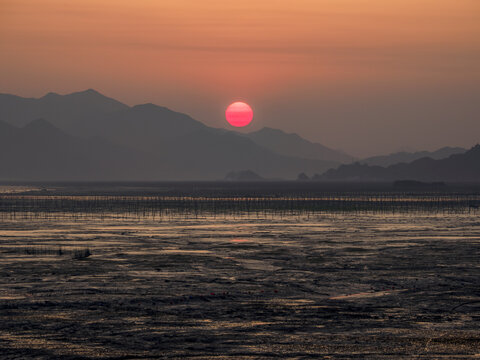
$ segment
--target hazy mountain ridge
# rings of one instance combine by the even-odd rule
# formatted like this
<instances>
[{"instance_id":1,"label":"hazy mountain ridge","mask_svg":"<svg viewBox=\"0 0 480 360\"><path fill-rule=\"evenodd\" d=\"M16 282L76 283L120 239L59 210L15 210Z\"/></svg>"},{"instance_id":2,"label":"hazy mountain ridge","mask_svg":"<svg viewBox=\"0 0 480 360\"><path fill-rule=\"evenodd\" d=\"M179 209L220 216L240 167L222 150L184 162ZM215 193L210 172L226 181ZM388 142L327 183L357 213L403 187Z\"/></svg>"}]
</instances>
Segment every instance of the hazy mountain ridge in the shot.
<instances>
[{"instance_id":1,"label":"hazy mountain ridge","mask_svg":"<svg viewBox=\"0 0 480 360\"><path fill-rule=\"evenodd\" d=\"M119 146L109 143L103 139L78 139L67 134L52 125L44 119L37 119L22 128L18 128L5 123L0 122L0 178L4 180L86 180L97 179L114 180L123 174L126 167L138 173L139 169L136 162L140 155ZM143 176L149 175L142 172Z\"/></svg>"},{"instance_id":2,"label":"hazy mountain ridge","mask_svg":"<svg viewBox=\"0 0 480 360\"><path fill-rule=\"evenodd\" d=\"M294 133L286 133L281 130L264 127L263 129L244 135L258 144L267 148L270 150L283 155L300 157L300 158L321 160L334 161L342 163L349 163L355 160L354 157L337 150L334 150L318 143L311 142Z\"/></svg>"},{"instance_id":3,"label":"hazy mountain ridge","mask_svg":"<svg viewBox=\"0 0 480 360\"><path fill-rule=\"evenodd\" d=\"M173 111L167 108L151 104L136 105L131 107L105 96L94 90L88 90L65 95L50 93L38 99L24 98L7 94L0 94L0 118L9 123L16 126L23 126L34 119L44 118L60 129L74 136L101 136L120 143L138 146L143 148L147 143L151 145L154 140L150 138L154 136L165 141L171 140L182 132L181 136L198 131L205 131L222 133L227 132L234 132L209 127L185 114ZM288 134L276 129L264 128L264 129L244 135L258 145L272 152L285 156L327 161L331 163L340 162L350 162L353 157L328 148L320 144L311 142L302 138L296 134ZM162 129L166 125L169 129Z\"/></svg>"},{"instance_id":4,"label":"hazy mountain ridge","mask_svg":"<svg viewBox=\"0 0 480 360\"><path fill-rule=\"evenodd\" d=\"M322 174L321 179L353 179L386 180L408 178L422 180L471 179L480 179L476 174L458 170L459 176L446 176L432 159L417 159L411 164L397 164L386 168L358 164L344 165L335 170L324 172L352 159L349 155L306 140L295 134L288 134L280 130L267 128L247 134L209 127L185 114L152 104L143 104L130 107L93 90L89 90L66 95L50 93L39 99L31 99L0 93L0 119L6 123L0 123L1 179L44 180L214 180L223 179L227 173L249 169L264 178L278 178L295 179L300 172ZM443 156L450 151L462 151L457 148L445 148L435 152L435 156ZM431 174L425 171L431 167Z\"/></svg>"},{"instance_id":5,"label":"hazy mountain ridge","mask_svg":"<svg viewBox=\"0 0 480 360\"><path fill-rule=\"evenodd\" d=\"M0 119L15 126L22 127L35 119L42 118L46 119L56 127L73 135L89 135L87 129L106 114L121 110L125 110L130 107L114 99L105 96L92 89L78 92L65 95L61 95L54 93L50 93L40 98L26 98L8 94L0 94Z\"/></svg>"},{"instance_id":6,"label":"hazy mountain ridge","mask_svg":"<svg viewBox=\"0 0 480 360\"><path fill-rule=\"evenodd\" d=\"M465 153L467 149L459 147L444 147L434 151L403 152L392 153L387 155L374 156L357 161L362 164L372 165L383 166L383 167L393 165L399 163L409 163L419 159L427 157L436 160L447 158L452 155L457 154Z\"/></svg>"},{"instance_id":7,"label":"hazy mountain ridge","mask_svg":"<svg viewBox=\"0 0 480 360\"><path fill-rule=\"evenodd\" d=\"M350 181L354 180L367 181L390 181L408 179L422 181L442 181L459 182L480 181L480 145L477 145L462 154L454 154L445 159L436 160L427 157L416 160L410 163L403 163L392 165L387 167L375 166L371 166L366 164L356 163L348 165L342 165L336 169L330 169L316 179L321 180L335 180Z\"/></svg>"},{"instance_id":8,"label":"hazy mountain ridge","mask_svg":"<svg viewBox=\"0 0 480 360\"><path fill-rule=\"evenodd\" d=\"M18 152L13 142L5 143L3 148L11 159L9 167L5 167L2 178L19 179L66 179L67 168L71 173L70 179L89 179L93 180L112 179L109 172L117 179L136 180L208 180L223 179L228 172L249 169L263 176L271 178L294 178L298 172L306 169L313 172L321 172L339 164L333 161L321 161L280 155L237 133L209 127L187 115L151 103L130 107L104 96L92 90L67 95L49 94L39 99L29 99L6 95L0 95L1 104L10 103L0 109L0 113L11 124L24 127L17 131L10 129L23 145L22 151ZM36 120L32 125L25 121L28 116L48 119L40 127ZM37 127L29 142L24 140L25 134L33 126ZM40 167L33 164L27 154L35 152ZM75 165L66 168L67 156L62 157L56 153L70 153L70 163ZM97 156L93 155L87 144L93 141L96 145ZM41 140L50 136L53 140L48 145ZM38 159L50 159L48 164ZM53 120L40 114L52 115ZM52 144L58 144L54 152ZM102 169L94 168L101 163ZM4 155L3 161L8 162Z\"/></svg>"}]
</instances>

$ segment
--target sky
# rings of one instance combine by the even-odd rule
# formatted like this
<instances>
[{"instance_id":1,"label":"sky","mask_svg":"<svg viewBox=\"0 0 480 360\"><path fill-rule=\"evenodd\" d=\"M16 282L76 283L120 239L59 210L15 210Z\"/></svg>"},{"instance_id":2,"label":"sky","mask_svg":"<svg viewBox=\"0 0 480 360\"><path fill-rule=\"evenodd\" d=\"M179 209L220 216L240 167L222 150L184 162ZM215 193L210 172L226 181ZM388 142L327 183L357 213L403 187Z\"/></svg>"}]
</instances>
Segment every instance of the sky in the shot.
<instances>
[{"instance_id":1,"label":"sky","mask_svg":"<svg viewBox=\"0 0 480 360\"><path fill-rule=\"evenodd\" d=\"M449 145L468 147L480 142L480 0L244 0L240 1L214 0L0 0L0 92L29 97L40 97L51 91L63 94L92 88L130 105L150 102L183 112L211 126L229 128L223 114L229 103L240 100L249 103L254 111L254 121L243 131L254 131L266 126L297 133L306 138L357 156L365 156L403 150L430 150Z\"/></svg>"}]
</instances>

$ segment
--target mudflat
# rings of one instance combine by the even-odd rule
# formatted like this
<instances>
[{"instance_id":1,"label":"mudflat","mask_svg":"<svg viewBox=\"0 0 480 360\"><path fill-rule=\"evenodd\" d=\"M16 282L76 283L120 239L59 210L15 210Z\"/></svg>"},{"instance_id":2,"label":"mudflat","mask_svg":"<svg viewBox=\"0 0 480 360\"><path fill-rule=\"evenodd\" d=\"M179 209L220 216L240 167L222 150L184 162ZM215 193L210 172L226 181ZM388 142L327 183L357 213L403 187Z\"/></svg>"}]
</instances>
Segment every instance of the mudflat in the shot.
<instances>
[{"instance_id":1,"label":"mudflat","mask_svg":"<svg viewBox=\"0 0 480 360\"><path fill-rule=\"evenodd\" d=\"M253 214L191 214L149 215L109 214L107 209L103 214L21 214L3 213L0 225L0 358L76 359L187 358L203 359L226 358L242 359L299 358L471 358L480 357L480 222L477 213L373 212L294 214L257 213Z\"/></svg>"}]
</instances>

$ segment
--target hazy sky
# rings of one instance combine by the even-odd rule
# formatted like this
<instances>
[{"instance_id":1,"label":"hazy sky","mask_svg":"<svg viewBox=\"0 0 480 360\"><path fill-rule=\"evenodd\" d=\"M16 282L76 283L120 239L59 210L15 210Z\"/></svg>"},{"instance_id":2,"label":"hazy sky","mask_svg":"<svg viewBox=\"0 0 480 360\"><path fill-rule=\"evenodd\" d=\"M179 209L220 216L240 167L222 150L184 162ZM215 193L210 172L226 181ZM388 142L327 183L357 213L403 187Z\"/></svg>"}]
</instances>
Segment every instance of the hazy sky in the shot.
<instances>
[{"instance_id":1,"label":"hazy sky","mask_svg":"<svg viewBox=\"0 0 480 360\"><path fill-rule=\"evenodd\" d=\"M41 96L50 91L65 93L91 88L129 104L151 102L184 112L212 126L228 127L223 115L230 101L244 100L253 107L255 116L249 131L268 126L298 133L311 140L358 155L366 155L404 149L431 149L447 145L470 146L480 141L480 0L219 0L0 0L0 91L30 97Z\"/></svg>"}]
</instances>

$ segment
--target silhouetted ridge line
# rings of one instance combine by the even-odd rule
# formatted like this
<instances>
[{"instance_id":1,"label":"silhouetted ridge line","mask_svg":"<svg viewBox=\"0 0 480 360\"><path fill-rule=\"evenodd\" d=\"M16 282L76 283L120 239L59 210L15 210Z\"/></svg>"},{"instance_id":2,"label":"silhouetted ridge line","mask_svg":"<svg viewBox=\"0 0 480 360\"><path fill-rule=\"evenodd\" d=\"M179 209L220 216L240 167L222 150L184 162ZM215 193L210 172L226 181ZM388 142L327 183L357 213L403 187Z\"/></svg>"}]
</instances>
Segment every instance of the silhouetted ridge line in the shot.
<instances>
[{"instance_id":1,"label":"silhouetted ridge line","mask_svg":"<svg viewBox=\"0 0 480 360\"><path fill-rule=\"evenodd\" d=\"M222 180L228 172L249 169L270 178L292 178L300 171L320 172L339 164L332 161L321 161L281 155L272 151L237 133L209 127L185 114L152 104L144 104L131 107L114 102L93 90L67 95L54 95L47 99L24 99L17 97L0 97L0 119L5 112L4 117L17 126L12 141L3 142L4 154L11 154L0 160L0 165L5 164L0 179L9 180L156 180ZM38 121L39 117L47 120ZM22 144L20 149L17 144Z\"/></svg>"},{"instance_id":2,"label":"silhouetted ridge line","mask_svg":"<svg viewBox=\"0 0 480 360\"><path fill-rule=\"evenodd\" d=\"M428 157L437 160L447 158L452 155L464 153L468 150L463 148L457 147L444 147L432 152L426 151L422 151L410 153L411 152L401 152L389 154L390 155L375 156L360 160L359 162L363 164L371 165L386 166L393 165L399 163L409 163L413 161L417 160L421 158Z\"/></svg>"},{"instance_id":3,"label":"silhouetted ridge line","mask_svg":"<svg viewBox=\"0 0 480 360\"><path fill-rule=\"evenodd\" d=\"M150 180L215 180L224 179L226 173L248 169L268 179L295 179L298 173L320 174L352 159L349 155L306 140L295 134L288 134L280 130L266 128L246 135L235 132L210 127L185 114L149 103L131 107L107 97L92 89L65 95L51 94L39 99L28 99L0 93L0 118L15 127L4 131L0 164L3 168L0 178L12 180ZM444 180L445 174L428 160L422 160L415 170L404 169L399 165L392 169L372 168L362 168L356 172L349 166L324 174L327 179L357 178L362 179L422 179ZM459 174L454 178L467 180L479 178L476 173L451 168L449 172ZM435 167L429 175L424 172L430 167ZM463 160L458 160L456 166L460 166Z\"/></svg>"},{"instance_id":4,"label":"silhouetted ridge line","mask_svg":"<svg viewBox=\"0 0 480 360\"><path fill-rule=\"evenodd\" d=\"M331 149L318 143L314 143L307 140L294 133L287 133L281 130L265 127L263 129L244 135L254 141L259 145L263 146L270 150L283 155L311 159L333 161L344 163L351 163L355 158L340 151Z\"/></svg>"},{"instance_id":5,"label":"silhouetted ridge line","mask_svg":"<svg viewBox=\"0 0 480 360\"><path fill-rule=\"evenodd\" d=\"M403 163L392 165L387 167L373 166L357 163L349 165L342 165L336 169L330 169L321 176L317 177L317 180L334 180L381 181L402 180L406 179L410 180L427 181L475 182L480 180L480 145L476 145L466 152L462 154L454 154L445 159L435 160L427 157L419 159L407 164Z\"/></svg>"}]
</instances>

